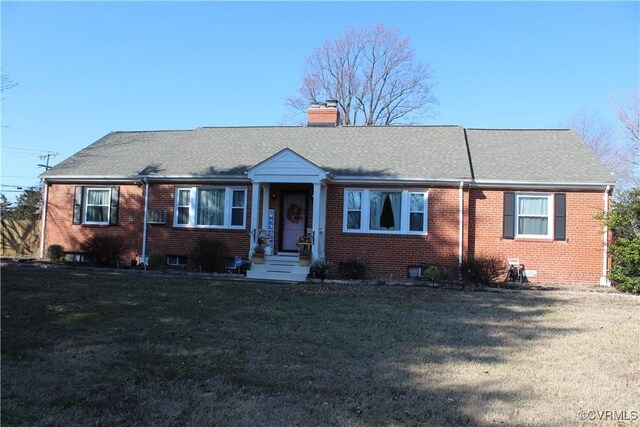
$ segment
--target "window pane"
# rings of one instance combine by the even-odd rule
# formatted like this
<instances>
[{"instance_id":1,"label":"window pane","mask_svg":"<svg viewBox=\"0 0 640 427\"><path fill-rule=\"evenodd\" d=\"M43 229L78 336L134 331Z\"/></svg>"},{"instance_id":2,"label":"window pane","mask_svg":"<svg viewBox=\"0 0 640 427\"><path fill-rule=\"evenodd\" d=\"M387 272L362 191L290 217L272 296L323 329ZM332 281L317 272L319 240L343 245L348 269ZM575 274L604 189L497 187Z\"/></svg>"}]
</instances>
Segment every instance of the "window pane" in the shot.
<instances>
[{"instance_id":1,"label":"window pane","mask_svg":"<svg viewBox=\"0 0 640 427\"><path fill-rule=\"evenodd\" d=\"M242 208L233 208L232 211L231 225L234 226L242 226L244 221L244 209Z\"/></svg>"},{"instance_id":2,"label":"window pane","mask_svg":"<svg viewBox=\"0 0 640 427\"><path fill-rule=\"evenodd\" d=\"M519 215L547 215L548 213L547 209L548 197L519 197Z\"/></svg>"},{"instance_id":3,"label":"window pane","mask_svg":"<svg viewBox=\"0 0 640 427\"><path fill-rule=\"evenodd\" d=\"M178 210L178 216L177 223L180 224L188 224L189 222L189 207L179 207Z\"/></svg>"},{"instance_id":4,"label":"window pane","mask_svg":"<svg viewBox=\"0 0 640 427\"><path fill-rule=\"evenodd\" d=\"M357 211L352 211L347 213L347 229L353 230L357 230L361 228L361 212Z\"/></svg>"},{"instance_id":5,"label":"window pane","mask_svg":"<svg viewBox=\"0 0 640 427\"><path fill-rule=\"evenodd\" d=\"M110 190L87 190L87 204L94 205L109 205L109 196Z\"/></svg>"},{"instance_id":6,"label":"window pane","mask_svg":"<svg viewBox=\"0 0 640 427\"><path fill-rule=\"evenodd\" d=\"M390 192L370 191L370 230L399 230L401 223L401 192Z\"/></svg>"},{"instance_id":7,"label":"window pane","mask_svg":"<svg viewBox=\"0 0 640 427\"><path fill-rule=\"evenodd\" d=\"M86 217L86 222L108 222L108 212L109 206L87 206Z\"/></svg>"},{"instance_id":8,"label":"window pane","mask_svg":"<svg viewBox=\"0 0 640 427\"><path fill-rule=\"evenodd\" d=\"M348 192L347 195L348 198L347 203L347 209L350 210L361 210L362 198L362 193L360 192Z\"/></svg>"},{"instance_id":9,"label":"window pane","mask_svg":"<svg viewBox=\"0 0 640 427\"><path fill-rule=\"evenodd\" d=\"M179 203L178 201L179 206L189 206L190 202L190 191L188 190L179 190Z\"/></svg>"},{"instance_id":10,"label":"window pane","mask_svg":"<svg viewBox=\"0 0 640 427\"><path fill-rule=\"evenodd\" d=\"M224 208L225 190L223 189L207 190L199 190L199 198L197 222L198 225L215 225L220 226L224 225Z\"/></svg>"},{"instance_id":11,"label":"window pane","mask_svg":"<svg viewBox=\"0 0 640 427\"><path fill-rule=\"evenodd\" d=\"M243 208L244 206L245 198L245 194L244 190L235 190L237 191L233 191L233 199L232 206L234 207L238 207Z\"/></svg>"},{"instance_id":12,"label":"window pane","mask_svg":"<svg viewBox=\"0 0 640 427\"><path fill-rule=\"evenodd\" d=\"M548 218L540 218L520 217L518 221L519 226L518 233L525 235L548 235Z\"/></svg>"},{"instance_id":13,"label":"window pane","mask_svg":"<svg viewBox=\"0 0 640 427\"><path fill-rule=\"evenodd\" d=\"M410 213L410 231L424 231L424 223L423 218L424 220L424 214L422 213Z\"/></svg>"},{"instance_id":14,"label":"window pane","mask_svg":"<svg viewBox=\"0 0 640 427\"><path fill-rule=\"evenodd\" d=\"M424 210L424 194L412 193L410 195L410 211L415 212L423 212Z\"/></svg>"}]
</instances>

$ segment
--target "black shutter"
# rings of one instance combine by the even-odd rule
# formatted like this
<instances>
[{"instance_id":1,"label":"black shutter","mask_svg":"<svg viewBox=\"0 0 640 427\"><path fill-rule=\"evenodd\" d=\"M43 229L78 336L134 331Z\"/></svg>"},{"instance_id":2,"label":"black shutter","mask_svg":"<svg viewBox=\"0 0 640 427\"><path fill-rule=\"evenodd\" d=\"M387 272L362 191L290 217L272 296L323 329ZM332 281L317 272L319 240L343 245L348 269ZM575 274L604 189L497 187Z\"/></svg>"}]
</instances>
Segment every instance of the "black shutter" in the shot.
<instances>
[{"instance_id":1,"label":"black shutter","mask_svg":"<svg viewBox=\"0 0 640 427\"><path fill-rule=\"evenodd\" d=\"M555 197L554 204L554 211L555 209L554 218L555 229L554 236L554 240L566 240L566 193L557 193L553 196Z\"/></svg>"},{"instance_id":2,"label":"black shutter","mask_svg":"<svg viewBox=\"0 0 640 427\"><path fill-rule=\"evenodd\" d=\"M119 187L112 187L111 190L110 214L110 218L109 225L117 225L118 221L118 211L119 191Z\"/></svg>"},{"instance_id":3,"label":"black shutter","mask_svg":"<svg viewBox=\"0 0 640 427\"><path fill-rule=\"evenodd\" d=\"M72 224L79 224L82 222L83 210L83 206L84 186L76 186L74 189L74 198L73 211Z\"/></svg>"},{"instance_id":4,"label":"black shutter","mask_svg":"<svg viewBox=\"0 0 640 427\"><path fill-rule=\"evenodd\" d=\"M515 193L511 192L504 192L503 215L503 239L514 239L515 211Z\"/></svg>"}]
</instances>

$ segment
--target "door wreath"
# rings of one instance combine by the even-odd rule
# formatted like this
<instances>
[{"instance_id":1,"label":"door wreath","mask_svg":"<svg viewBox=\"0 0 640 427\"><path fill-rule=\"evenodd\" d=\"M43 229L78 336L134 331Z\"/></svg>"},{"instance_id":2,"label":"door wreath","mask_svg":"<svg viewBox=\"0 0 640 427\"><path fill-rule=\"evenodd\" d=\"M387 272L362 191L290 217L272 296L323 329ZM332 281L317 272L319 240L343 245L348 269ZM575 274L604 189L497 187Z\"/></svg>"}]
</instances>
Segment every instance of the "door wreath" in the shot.
<instances>
[{"instance_id":1,"label":"door wreath","mask_svg":"<svg viewBox=\"0 0 640 427\"><path fill-rule=\"evenodd\" d=\"M290 204L287 210L287 219L292 223L297 224L301 219L302 212L302 208L299 206L295 204Z\"/></svg>"}]
</instances>

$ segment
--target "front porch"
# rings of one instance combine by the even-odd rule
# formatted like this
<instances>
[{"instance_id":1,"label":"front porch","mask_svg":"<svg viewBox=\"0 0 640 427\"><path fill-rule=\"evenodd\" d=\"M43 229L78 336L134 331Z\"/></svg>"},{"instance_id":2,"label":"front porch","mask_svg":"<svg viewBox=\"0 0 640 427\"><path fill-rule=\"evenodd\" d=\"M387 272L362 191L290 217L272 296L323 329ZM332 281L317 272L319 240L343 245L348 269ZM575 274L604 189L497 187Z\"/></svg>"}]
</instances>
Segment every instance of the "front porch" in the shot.
<instances>
[{"instance_id":1,"label":"front porch","mask_svg":"<svg viewBox=\"0 0 640 427\"><path fill-rule=\"evenodd\" d=\"M297 254L282 254L278 255L266 255L265 260L263 264L258 264L252 263L251 269L247 271L247 278L251 279L270 280L293 282L304 282L309 273L310 267L304 267L300 265Z\"/></svg>"},{"instance_id":2,"label":"front porch","mask_svg":"<svg viewBox=\"0 0 640 427\"><path fill-rule=\"evenodd\" d=\"M253 262L251 267L246 276L253 279L292 281L304 281L309 273L309 267L301 266L298 258L299 240L303 236L308 238L312 260L325 258L325 235L327 184L330 174L289 149L285 149L250 169L247 174L253 185L252 191L249 256L252 260L254 253L264 251L264 264Z\"/></svg>"}]
</instances>

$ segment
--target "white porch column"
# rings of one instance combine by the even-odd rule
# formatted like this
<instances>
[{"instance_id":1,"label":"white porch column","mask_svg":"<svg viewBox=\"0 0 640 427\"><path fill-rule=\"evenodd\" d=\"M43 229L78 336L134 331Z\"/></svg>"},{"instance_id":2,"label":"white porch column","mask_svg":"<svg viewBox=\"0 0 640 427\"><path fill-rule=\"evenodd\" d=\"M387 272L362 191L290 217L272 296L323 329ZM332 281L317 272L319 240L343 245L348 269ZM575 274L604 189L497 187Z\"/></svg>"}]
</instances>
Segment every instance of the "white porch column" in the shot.
<instances>
[{"instance_id":1,"label":"white porch column","mask_svg":"<svg viewBox=\"0 0 640 427\"><path fill-rule=\"evenodd\" d=\"M327 186L323 184L320 191L321 197L321 201L320 205L321 207L320 216L320 220L318 238L318 258L325 258L325 248L326 226L326 214L327 192Z\"/></svg>"},{"instance_id":2,"label":"white porch column","mask_svg":"<svg viewBox=\"0 0 640 427\"><path fill-rule=\"evenodd\" d=\"M314 183L313 186L312 230L313 230L312 258L312 259L316 259L319 257L320 227L320 220L321 198L322 200L321 191L321 183Z\"/></svg>"},{"instance_id":3,"label":"white porch column","mask_svg":"<svg viewBox=\"0 0 640 427\"><path fill-rule=\"evenodd\" d=\"M251 252L256 244L258 235L259 223L258 225L259 213L260 191L260 184L255 182L252 185L252 193L251 212L250 235L250 244L249 257L251 256Z\"/></svg>"},{"instance_id":4,"label":"white porch column","mask_svg":"<svg viewBox=\"0 0 640 427\"><path fill-rule=\"evenodd\" d=\"M263 207L262 214L261 219L262 217L261 225L262 229L266 229L268 224L268 212L270 207L269 203L270 203L270 184L264 184L262 188L262 199Z\"/></svg>"}]
</instances>

